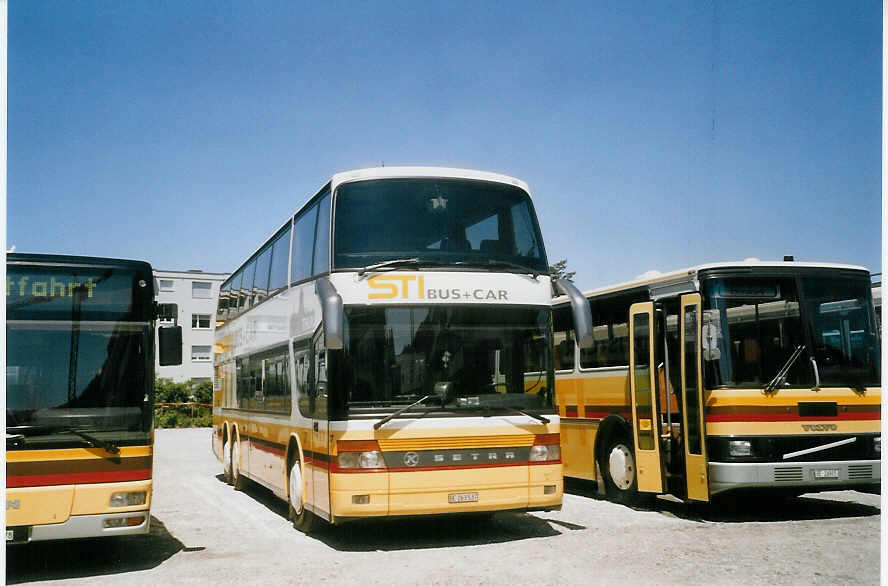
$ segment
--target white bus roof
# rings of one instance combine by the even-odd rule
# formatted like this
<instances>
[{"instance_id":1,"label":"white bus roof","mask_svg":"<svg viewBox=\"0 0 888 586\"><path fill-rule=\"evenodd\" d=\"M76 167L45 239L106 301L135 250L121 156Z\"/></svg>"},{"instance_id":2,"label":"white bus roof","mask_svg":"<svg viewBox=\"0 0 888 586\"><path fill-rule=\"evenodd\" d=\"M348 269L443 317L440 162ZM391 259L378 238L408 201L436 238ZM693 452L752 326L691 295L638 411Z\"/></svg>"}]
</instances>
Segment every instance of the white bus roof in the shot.
<instances>
[{"instance_id":1,"label":"white bus roof","mask_svg":"<svg viewBox=\"0 0 888 586\"><path fill-rule=\"evenodd\" d=\"M464 169L441 167L415 166L382 167L353 170L334 174L331 181L331 187L334 191L337 186L343 183L354 181L396 178L413 178L426 177L468 179L503 183L516 186L529 193L529 187L524 181L505 175L483 171Z\"/></svg>"},{"instance_id":2,"label":"white bus roof","mask_svg":"<svg viewBox=\"0 0 888 586\"><path fill-rule=\"evenodd\" d=\"M689 282L695 280L698 273L705 270L732 268L780 268L784 269L799 268L818 268L869 271L862 266L820 262L774 261L743 261L706 263L684 269L661 273L648 272L642 275L634 280L591 289L582 292L585 297L640 287L647 285L659 289L667 290L669 285L673 283ZM561 302L565 298L559 297L555 302Z\"/></svg>"}]
</instances>

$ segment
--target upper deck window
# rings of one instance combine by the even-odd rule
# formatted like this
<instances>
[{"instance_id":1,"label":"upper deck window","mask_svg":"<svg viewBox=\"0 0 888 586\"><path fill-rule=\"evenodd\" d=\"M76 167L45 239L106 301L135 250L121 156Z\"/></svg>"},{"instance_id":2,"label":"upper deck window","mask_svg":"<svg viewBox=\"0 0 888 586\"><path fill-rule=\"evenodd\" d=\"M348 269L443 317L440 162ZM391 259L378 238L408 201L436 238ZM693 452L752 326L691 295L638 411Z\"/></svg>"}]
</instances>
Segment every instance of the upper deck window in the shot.
<instances>
[{"instance_id":1,"label":"upper deck window","mask_svg":"<svg viewBox=\"0 0 888 586\"><path fill-rule=\"evenodd\" d=\"M494 182L460 179L419 178L375 180L347 183L337 189L334 235L334 269L357 268L393 259L412 258L451 265L462 263L485 263L492 260L513 263L543 273L549 271L535 214L527 194L518 187Z\"/></svg>"}]
</instances>

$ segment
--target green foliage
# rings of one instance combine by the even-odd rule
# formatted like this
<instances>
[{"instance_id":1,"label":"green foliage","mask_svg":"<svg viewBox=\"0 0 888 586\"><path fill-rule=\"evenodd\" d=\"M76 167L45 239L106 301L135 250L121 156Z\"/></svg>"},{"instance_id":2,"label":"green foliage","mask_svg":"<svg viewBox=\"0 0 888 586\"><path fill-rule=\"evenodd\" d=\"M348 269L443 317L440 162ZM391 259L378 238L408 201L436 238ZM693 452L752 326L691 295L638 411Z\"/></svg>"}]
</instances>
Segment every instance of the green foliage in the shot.
<instances>
[{"instance_id":1,"label":"green foliage","mask_svg":"<svg viewBox=\"0 0 888 586\"><path fill-rule=\"evenodd\" d=\"M212 404L213 385L211 381L203 381L198 383L184 382L174 382L170 379L158 378L155 382L155 428L191 427L209 427L212 422L212 408L189 403ZM174 405L160 405L170 402Z\"/></svg>"},{"instance_id":2,"label":"green foliage","mask_svg":"<svg viewBox=\"0 0 888 586\"><path fill-rule=\"evenodd\" d=\"M549 267L551 278L556 279L561 278L572 282L576 271L567 272L567 259L562 259Z\"/></svg>"}]
</instances>

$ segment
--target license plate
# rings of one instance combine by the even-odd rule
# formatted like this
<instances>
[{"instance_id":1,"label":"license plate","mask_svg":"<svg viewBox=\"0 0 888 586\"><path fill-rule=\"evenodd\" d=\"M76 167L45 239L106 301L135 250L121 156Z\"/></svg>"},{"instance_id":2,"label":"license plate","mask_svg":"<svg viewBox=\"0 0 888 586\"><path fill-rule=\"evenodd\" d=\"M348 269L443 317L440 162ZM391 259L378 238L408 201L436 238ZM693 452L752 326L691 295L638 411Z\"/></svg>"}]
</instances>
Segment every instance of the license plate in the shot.
<instances>
[{"instance_id":1,"label":"license plate","mask_svg":"<svg viewBox=\"0 0 888 586\"><path fill-rule=\"evenodd\" d=\"M478 492L470 492L468 493L452 493L448 495L448 503L457 503L478 502Z\"/></svg>"},{"instance_id":2,"label":"license plate","mask_svg":"<svg viewBox=\"0 0 888 586\"><path fill-rule=\"evenodd\" d=\"M7 529L6 532L6 541L13 541L14 539L14 534L13 530Z\"/></svg>"},{"instance_id":3,"label":"license plate","mask_svg":"<svg viewBox=\"0 0 888 586\"><path fill-rule=\"evenodd\" d=\"M814 469L814 479L839 479L839 469L832 468L828 469Z\"/></svg>"}]
</instances>

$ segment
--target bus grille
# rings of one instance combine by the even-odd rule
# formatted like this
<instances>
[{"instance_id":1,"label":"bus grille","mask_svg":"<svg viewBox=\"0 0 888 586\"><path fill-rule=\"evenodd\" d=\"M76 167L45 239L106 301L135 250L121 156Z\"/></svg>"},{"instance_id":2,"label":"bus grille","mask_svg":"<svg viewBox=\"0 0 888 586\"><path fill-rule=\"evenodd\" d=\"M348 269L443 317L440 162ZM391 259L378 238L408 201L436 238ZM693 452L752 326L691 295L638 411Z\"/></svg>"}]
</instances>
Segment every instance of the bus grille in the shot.
<instances>
[{"instance_id":1,"label":"bus grille","mask_svg":"<svg viewBox=\"0 0 888 586\"><path fill-rule=\"evenodd\" d=\"M873 471L872 465L850 465L848 468L848 476L850 480L865 479L872 479Z\"/></svg>"},{"instance_id":2,"label":"bus grille","mask_svg":"<svg viewBox=\"0 0 888 586\"><path fill-rule=\"evenodd\" d=\"M779 467L774 470L775 482L799 482L803 480L803 469L800 467Z\"/></svg>"}]
</instances>

